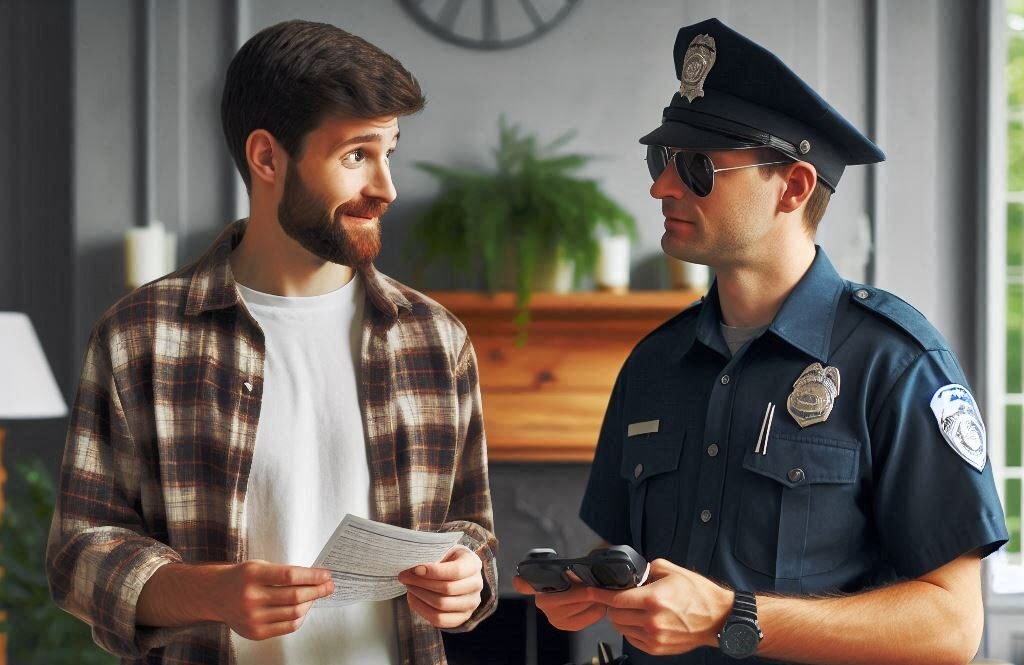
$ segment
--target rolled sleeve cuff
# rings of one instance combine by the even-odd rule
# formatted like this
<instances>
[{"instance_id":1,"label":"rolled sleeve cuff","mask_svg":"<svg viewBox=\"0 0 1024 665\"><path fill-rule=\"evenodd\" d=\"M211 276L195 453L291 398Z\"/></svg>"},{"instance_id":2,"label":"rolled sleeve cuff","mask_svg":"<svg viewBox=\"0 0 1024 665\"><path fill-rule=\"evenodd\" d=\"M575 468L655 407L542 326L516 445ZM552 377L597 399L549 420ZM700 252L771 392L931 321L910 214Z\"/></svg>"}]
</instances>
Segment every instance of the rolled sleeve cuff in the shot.
<instances>
[{"instance_id":1,"label":"rolled sleeve cuff","mask_svg":"<svg viewBox=\"0 0 1024 665\"><path fill-rule=\"evenodd\" d=\"M464 535L459 544L464 546L472 551L481 559L484 587L481 593L481 603L466 622L456 627L449 629L443 629L444 632L455 633L469 632L495 611L498 599L498 579L496 555L497 551L497 542L494 536L480 526L470 522L447 523L441 531L463 531Z\"/></svg>"},{"instance_id":2,"label":"rolled sleeve cuff","mask_svg":"<svg viewBox=\"0 0 1024 665\"><path fill-rule=\"evenodd\" d=\"M139 550L131 561L125 561L103 580L102 588L96 592L106 597L117 598L116 607L109 621L97 621L93 628L93 637L97 644L108 651L123 658L142 658L151 650L165 646L187 634L190 628L162 628L138 626L136 618L138 600L145 585L157 570L168 564L182 562L181 556L163 545Z\"/></svg>"}]
</instances>

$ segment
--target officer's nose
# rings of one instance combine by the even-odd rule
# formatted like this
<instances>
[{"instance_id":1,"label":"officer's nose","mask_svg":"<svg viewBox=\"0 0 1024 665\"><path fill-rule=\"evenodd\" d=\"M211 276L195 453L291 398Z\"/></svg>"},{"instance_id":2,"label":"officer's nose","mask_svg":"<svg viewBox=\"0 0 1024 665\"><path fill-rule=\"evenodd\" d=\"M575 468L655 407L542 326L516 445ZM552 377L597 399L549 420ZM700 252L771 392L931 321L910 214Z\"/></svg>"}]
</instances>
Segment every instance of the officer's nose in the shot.
<instances>
[{"instance_id":1,"label":"officer's nose","mask_svg":"<svg viewBox=\"0 0 1024 665\"><path fill-rule=\"evenodd\" d=\"M667 198L681 199L689 192L677 174L674 164L670 162L651 186L650 193L653 198L660 200Z\"/></svg>"}]
</instances>

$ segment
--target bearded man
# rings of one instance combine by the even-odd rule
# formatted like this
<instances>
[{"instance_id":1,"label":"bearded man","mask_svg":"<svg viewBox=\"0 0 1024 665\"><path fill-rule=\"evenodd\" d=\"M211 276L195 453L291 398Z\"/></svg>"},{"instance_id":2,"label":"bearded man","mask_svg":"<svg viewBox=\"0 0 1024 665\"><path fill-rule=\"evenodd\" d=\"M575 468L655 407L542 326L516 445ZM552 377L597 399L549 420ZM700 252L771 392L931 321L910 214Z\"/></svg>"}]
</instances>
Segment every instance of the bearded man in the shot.
<instances>
[{"instance_id":1,"label":"bearded man","mask_svg":"<svg viewBox=\"0 0 1024 665\"><path fill-rule=\"evenodd\" d=\"M129 663L221 664L362 663L377 665L445 663L440 630L468 631L493 611L497 600L495 549L476 357L464 327L435 301L377 272L372 263L380 248L380 218L396 196L388 162L399 141L399 118L422 109L425 100L415 79L397 60L363 40L330 25L293 21L266 28L238 50L227 72L221 111L227 144L250 194L250 217L230 225L200 260L131 293L105 313L91 334L68 436L46 565L57 604L92 626L96 643ZM400 575L409 592L402 600L310 608L335 590L329 571L308 567L346 513L418 530L464 532L461 545L444 561L418 566Z\"/></svg>"}]
</instances>

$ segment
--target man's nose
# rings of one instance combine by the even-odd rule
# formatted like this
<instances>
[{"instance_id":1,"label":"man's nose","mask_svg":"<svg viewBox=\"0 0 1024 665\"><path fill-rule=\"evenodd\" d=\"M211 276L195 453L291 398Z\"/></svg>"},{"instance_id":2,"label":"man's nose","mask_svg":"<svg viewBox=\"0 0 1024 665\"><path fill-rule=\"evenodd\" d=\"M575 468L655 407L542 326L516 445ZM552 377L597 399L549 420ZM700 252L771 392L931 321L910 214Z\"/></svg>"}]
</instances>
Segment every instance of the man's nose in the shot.
<instances>
[{"instance_id":1,"label":"man's nose","mask_svg":"<svg viewBox=\"0 0 1024 665\"><path fill-rule=\"evenodd\" d=\"M393 202L397 197L397 192L392 179L389 165L386 162L377 168L364 189L366 196L381 200L389 204Z\"/></svg>"},{"instance_id":2,"label":"man's nose","mask_svg":"<svg viewBox=\"0 0 1024 665\"><path fill-rule=\"evenodd\" d=\"M650 189L650 193L653 198L660 200L667 198L682 199L688 191L683 184L676 171L674 163L670 162L654 182Z\"/></svg>"}]
</instances>

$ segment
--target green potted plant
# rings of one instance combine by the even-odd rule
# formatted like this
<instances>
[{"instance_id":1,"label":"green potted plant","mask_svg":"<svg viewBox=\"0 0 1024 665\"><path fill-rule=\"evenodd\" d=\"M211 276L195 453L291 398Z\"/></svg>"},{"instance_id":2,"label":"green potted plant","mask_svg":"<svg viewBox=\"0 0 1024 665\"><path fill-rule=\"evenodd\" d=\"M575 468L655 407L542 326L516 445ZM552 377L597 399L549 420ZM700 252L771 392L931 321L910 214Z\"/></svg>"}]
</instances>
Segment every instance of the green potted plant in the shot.
<instances>
[{"instance_id":1,"label":"green potted plant","mask_svg":"<svg viewBox=\"0 0 1024 665\"><path fill-rule=\"evenodd\" d=\"M45 570L45 552L47 537L56 500L55 482L41 461L35 460L30 463L17 463L15 467L19 481L10 485L0 528L0 567L3 571L0 581L0 606L7 615L0 628L8 637L8 662L23 665L114 665L119 659L99 649L92 640L90 627L57 607L50 598Z\"/></svg>"},{"instance_id":2,"label":"green potted plant","mask_svg":"<svg viewBox=\"0 0 1024 665\"><path fill-rule=\"evenodd\" d=\"M516 293L517 321L524 326L528 317L526 309L532 290L539 290L538 275L551 272L558 261L571 261L574 285L593 271L599 256L599 239L602 228L609 234L624 234L637 239L635 219L605 194L596 180L580 176L578 172L595 158L588 155L560 151L575 136L572 131L543 146L534 135L523 135L516 126L509 126L502 120L499 124L499 138L493 171L457 168L422 162L415 166L440 180L441 194L413 226L410 238L424 265L445 259L457 273L472 276L482 269L486 288L493 293L509 283Z\"/></svg>"}]
</instances>

